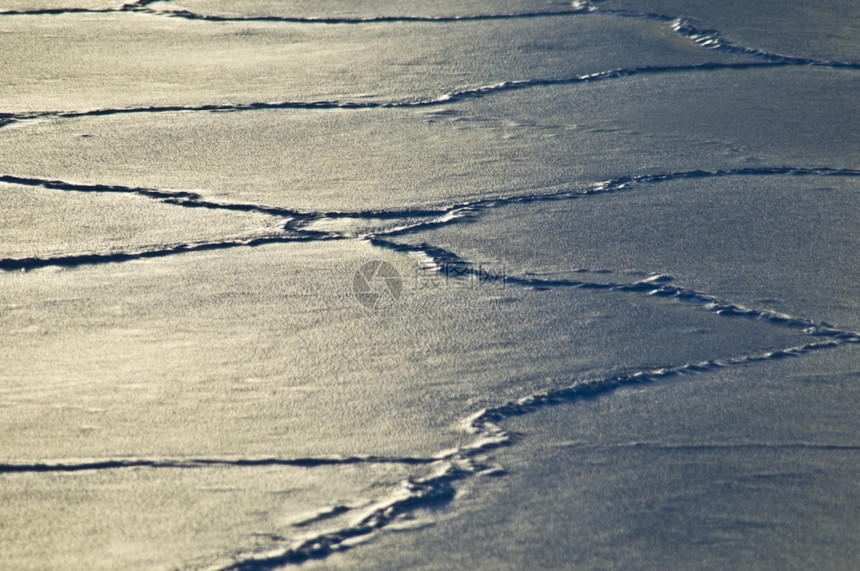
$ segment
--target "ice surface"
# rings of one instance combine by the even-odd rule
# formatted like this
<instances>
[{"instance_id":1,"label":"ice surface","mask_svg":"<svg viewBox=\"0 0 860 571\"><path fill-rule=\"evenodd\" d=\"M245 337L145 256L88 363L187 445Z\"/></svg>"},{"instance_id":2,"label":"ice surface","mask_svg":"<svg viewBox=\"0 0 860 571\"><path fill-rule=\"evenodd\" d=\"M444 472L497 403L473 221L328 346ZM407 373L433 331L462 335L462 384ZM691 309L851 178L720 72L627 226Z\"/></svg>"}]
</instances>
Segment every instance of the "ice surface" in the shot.
<instances>
[{"instance_id":1,"label":"ice surface","mask_svg":"<svg viewBox=\"0 0 860 571\"><path fill-rule=\"evenodd\" d=\"M752 45L759 49L784 55L817 59L829 61L858 62L857 44L860 39L860 7L854 2L843 0L826 0L813 3L766 0L753 3L735 0L716 3L702 0L599 0L592 3L601 9L630 10L637 12L645 11L693 19L701 28L715 30L741 44Z\"/></svg>"},{"instance_id":2,"label":"ice surface","mask_svg":"<svg viewBox=\"0 0 860 571\"><path fill-rule=\"evenodd\" d=\"M260 17L322 19L372 19L406 17L421 18L431 18L468 17L494 15L551 14L578 11L570 1L554 0L535 2L519 0L474 0L467 3L448 0L429 0L418 3L393 2L386 0L366 0L359 3L348 0L227 0L215 4L202 0L185 0L180 2L156 2L150 6L154 10L238 18L249 17Z\"/></svg>"},{"instance_id":3,"label":"ice surface","mask_svg":"<svg viewBox=\"0 0 860 571\"><path fill-rule=\"evenodd\" d=\"M490 459L508 469L505 477L483 478L466 487L453 513L441 515L437 525L420 534L393 534L346 557L336 555L325 562L327 568L374 566L385 568L604 568L647 569L673 567L696 568L822 567L830 569L851 568L858 557L856 510L860 497L857 485L860 428L856 413L860 400L857 347L798 358L773 361L751 371L743 368L658 384L622 389L610 396L579 400L506 421L522 437L522 445L494 453Z\"/></svg>"},{"instance_id":4,"label":"ice surface","mask_svg":"<svg viewBox=\"0 0 860 571\"><path fill-rule=\"evenodd\" d=\"M121 8L123 2L116 0L5 0L0 8L0 14L6 13L61 12L71 10L109 10Z\"/></svg>"},{"instance_id":5,"label":"ice surface","mask_svg":"<svg viewBox=\"0 0 860 571\"><path fill-rule=\"evenodd\" d=\"M438 451L472 441L456 425L470 413L502 396L515 396L533 387L550 388L627 369L631 362L650 367L670 366L804 344L807 335L753 320L726 319L695 307L640 298L636 292L595 292L564 288L546 291L441 281L420 271L416 262L390 254L383 256L402 276L403 290L395 305L385 310L369 311L354 294L354 276L363 263L379 256L369 245L332 242L318 245L292 244L233 248L123 264L109 263L69 270L51 268L3 275L4 327L10 339L3 345L3 431L16 437L3 445L6 457L23 460L62 457L238 455L293 457L340 454L353 455L431 456ZM634 347L623 342L632 334L640 340ZM537 336L540 327L552 332Z\"/></svg>"},{"instance_id":6,"label":"ice surface","mask_svg":"<svg viewBox=\"0 0 860 571\"><path fill-rule=\"evenodd\" d=\"M825 321L855 330L860 329L860 270L853 252L860 251L860 233L855 214L859 208L858 177L844 177L832 172L781 174L752 169L745 174L692 173L692 178L679 175L671 180L634 182L593 195L572 194L566 198L497 207L473 219L407 235L397 240L408 243L431 243L454 252L467 259L507 264L508 272L577 276L576 269L600 269L612 272L614 280L648 272L672 276L677 283L749 306Z\"/></svg>"},{"instance_id":7,"label":"ice surface","mask_svg":"<svg viewBox=\"0 0 860 571\"><path fill-rule=\"evenodd\" d=\"M698 49L689 54L672 48L679 41L668 23L593 15L552 18L457 22L452 24L412 22L353 25L315 25L268 22L238 22L210 23L134 12L5 17L0 24L0 51L3 55L0 88L4 112L22 113L144 107L223 105L232 106L253 103L300 102L311 103L434 99L455 91L515 80L564 78L612 69L648 65L679 65L732 58Z\"/></svg>"},{"instance_id":8,"label":"ice surface","mask_svg":"<svg viewBox=\"0 0 860 571\"><path fill-rule=\"evenodd\" d=\"M84 255L99 253L104 255L137 250L144 252L230 240L248 240L277 233L282 225L280 219L258 213L228 212L197 208L183 208L176 204L160 203L136 193L100 192L98 188L73 191L0 183L0 225L3 229L3 241L0 245L0 257L13 259ZM163 199L169 199L172 193L163 193ZM184 194L180 191L172 194L180 197Z\"/></svg>"},{"instance_id":9,"label":"ice surface","mask_svg":"<svg viewBox=\"0 0 860 571\"><path fill-rule=\"evenodd\" d=\"M503 91L427 109L305 110L262 110L253 112L124 114L18 124L6 127L0 142L1 164L15 165L10 174L94 183L196 190L205 196L315 211L407 208L500 196L545 193L623 176L697 170L782 167L852 168L853 157L860 156L860 140L854 135L858 110L852 94L860 88L856 72L789 67L742 70L691 71L680 81L673 73L652 73L601 81Z\"/></svg>"},{"instance_id":10,"label":"ice surface","mask_svg":"<svg viewBox=\"0 0 860 571\"><path fill-rule=\"evenodd\" d=\"M4 521L0 536L6 548L0 558L3 568L28 568L38 561L38 567L60 569L164 568L175 562L201 567L210 566L220 560L228 562L239 551L264 550L288 538L298 538L314 530L309 520L328 502L337 502L333 507L365 507L379 496L395 492L409 471L406 467L390 464L309 467L263 464L255 466L230 465L229 461L218 467L167 460L152 469L129 468L70 471L36 471L0 474Z\"/></svg>"},{"instance_id":11,"label":"ice surface","mask_svg":"<svg viewBox=\"0 0 860 571\"><path fill-rule=\"evenodd\" d=\"M0 568L164 568L272 569L296 565L356 568L848 568L858 559L858 263L857 12L849 3L649 1L349 2L134 1L123 4L60 1L3 4L0 15L0 560Z\"/></svg>"}]
</instances>

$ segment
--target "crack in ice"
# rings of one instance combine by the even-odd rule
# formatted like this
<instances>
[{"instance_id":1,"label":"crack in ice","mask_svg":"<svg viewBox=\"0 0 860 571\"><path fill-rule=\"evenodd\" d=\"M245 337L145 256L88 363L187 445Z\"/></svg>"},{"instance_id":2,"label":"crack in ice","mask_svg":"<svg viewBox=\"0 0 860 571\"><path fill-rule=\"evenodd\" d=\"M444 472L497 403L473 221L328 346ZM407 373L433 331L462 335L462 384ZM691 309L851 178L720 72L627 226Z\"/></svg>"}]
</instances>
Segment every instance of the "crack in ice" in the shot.
<instances>
[{"instance_id":1,"label":"crack in ice","mask_svg":"<svg viewBox=\"0 0 860 571\"><path fill-rule=\"evenodd\" d=\"M355 540L380 532L406 514L455 499L454 483L484 473L478 457L495 448L514 444L514 437L500 425L507 419L611 393L619 389L718 370L800 356L849 344L860 344L860 333L840 330L828 324L739 305L674 284L668 276L654 276L628 284L505 275L506 284L535 289L567 287L650 296L691 305L720 316L752 319L803 332L819 340L805 344L727 358L633 371L597 379L576 379L561 388L541 390L473 413L462 421L462 426L476 437L470 444L428 458L363 456L320 458L247 458L121 459L0 465L0 473L32 473L141 468L164 469L195 469L213 467L289 466L306 467L369 464L437 465L437 472L427 477L404 480L396 493L370 506L352 522L295 542L272 536L280 545L263 553L238 553L217 567L226 570L268 569L303 562L348 549ZM377 248L424 254L437 265L457 265L464 275L486 280L499 278L452 253L430 244L406 245L389 240L393 237L461 222L492 208L543 201L570 200L601 194L627 191L642 185L677 180L738 176L860 176L858 169L780 167L700 170L621 177L586 187L541 194L502 196L422 209L367 210L356 212L303 212L271 206L206 201L199 193L106 185L77 184L53 180L2 175L0 182L62 191L133 194L182 207L261 213L282 218L286 222L283 233L241 239L182 244L135 252L88 253L54 257L0 260L0 269L9 271L54 266L72 266L122 262L199 251L277 243L355 238L364 239ZM430 107L522 89L595 82L640 75L783 66L812 66L860 70L860 64L782 55L734 43L718 31L699 29L686 19L660 14L601 9L586 1L573 1L568 11L433 17L391 16L361 18L235 17L199 14L182 10L154 10L149 6L157 0L137 0L113 9L51 8L36 10L0 11L0 16L122 12L138 12L213 22L279 22L297 24L374 24L404 22L448 23L470 21L554 17L598 13L623 17L647 18L668 24L675 33L706 50L753 58L758 62L710 63L681 66L646 66L561 78L513 80L451 92L436 97L380 101L294 101L188 106L180 105L38 113L0 113L0 126L37 119L63 119L133 113L232 112L281 109L334 110ZM394 227L357 234L317 231L308 226L323 219L386 219L397 223ZM336 505L307 520L308 524L358 511L360 507ZM785 448L857 451L860 447L795 443ZM773 446L751 443L730 446ZM648 443L631 443L635 447L650 447Z\"/></svg>"},{"instance_id":2,"label":"crack in ice","mask_svg":"<svg viewBox=\"0 0 860 571\"><path fill-rule=\"evenodd\" d=\"M275 234L253 235L239 239L177 244L156 249L130 252L86 253L56 256L0 259L0 270L13 271L36 269L51 266L69 267L161 257L189 252L279 243L360 239L391 249L407 250L411 247L382 239L474 220L481 212L510 205L580 199L596 195L632 191L638 186L678 180L704 179L741 176L794 176L859 177L860 170L818 167L776 166L767 167L709 170L700 169L620 177L578 188L557 190L553 192L508 195L465 201L446 205L399 209L373 209L354 211L302 211L268 205L207 201L197 192L164 190L116 185L75 183L41 178L0 175L0 182L70 192L113 193L138 195L166 204L190 208L259 213L283 219L285 232ZM392 227L362 232L327 231L314 228L320 221L393 220ZM540 287L555 287L565 282L547 282ZM577 287L599 287L582 283Z\"/></svg>"},{"instance_id":3,"label":"crack in ice","mask_svg":"<svg viewBox=\"0 0 860 571\"><path fill-rule=\"evenodd\" d=\"M786 67L825 67L836 69L860 70L860 63L829 62L777 56L772 62L732 62L728 63L710 62L686 65L662 66L657 65L615 69L560 78L536 78L504 81L492 84L466 88L431 97L352 101L346 100L284 101L190 105L166 105L160 106L105 108L75 111L50 111L15 113L0 113L0 128L17 123L49 119L72 119L88 117L134 114L187 113L193 112L210 113L227 113L280 110L353 110L430 108L503 93L533 88L585 84L645 75L678 74L705 71L739 70Z\"/></svg>"},{"instance_id":4,"label":"crack in ice","mask_svg":"<svg viewBox=\"0 0 860 571\"><path fill-rule=\"evenodd\" d=\"M478 457L493 449L514 444L515 438L499 425L503 420L536 412L548 407L569 404L611 393L622 388L652 383L680 376L701 374L720 369L751 364L807 354L839 345L837 341L829 340L765 352L643 370L592 380L583 380L558 389L540 391L496 406L482 409L463 419L460 426L477 437L471 444L439 454L443 461L435 474L422 478L404 480L398 492L368 509L367 514L345 526L338 527L262 552L236 554L231 561L217 564L211 568L223 571L246 571L278 568L288 565L298 565L312 559L322 559L333 553L349 550L354 539L380 532L402 516L420 509L451 502L456 496L455 482L481 475L495 475L499 468L489 469L478 461ZM354 509L346 506L335 506L332 511L339 516ZM851 447L852 452L860 447Z\"/></svg>"},{"instance_id":5,"label":"crack in ice","mask_svg":"<svg viewBox=\"0 0 860 571\"><path fill-rule=\"evenodd\" d=\"M197 469L217 467L251 467L276 466L309 468L344 465L359 465L394 464L411 466L432 464L439 461L439 458L363 456L350 456L346 457L333 456L329 457L283 458L195 458L173 459L128 458L59 462L15 463L0 463L0 473L36 473L94 471L139 468L162 469Z\"/></svg>"},{"instance_id":6,"label":"crack in ice","mask_svg":"<svg viewBox=\"0 0 860 571\"><path fill-rule=\"evenodd\" d=\"M751 309L672 284L668 276L655 275L632 284L596 283L577 280L557 280L505 276L506 284L537 289L568 287L649 295L693 305L720 316L752 318L825 339L808 343L764 352L642 370L593 380L575 380L565 387L534 392L521 398L476 411L462 421L462 427L476 436L471 443L453 450L444 450L429 458L391 458L363 457L324 459L200 459L173 461L149 460L115 460L62 464L1 465L0 472L27 471L31 472L129 468L195 468L217 466L261 466L265 465L312 466L381 462L420 465L438 464L438 471L427 477L406 479L396 493L372 505L348 525L338 527L295 541L273 538L279 545L264 552L239 553L215 565L218 569L235 571L273 568L300 563L350 549L356 541L379 532L413 511L452 502L456 494L455 482L493 472L477 460L488 451L515 443L514 437L500 425L507 419L609 393L621 388L655 382L684 375L697 375L720 369L791 358L860 341L859 333L838 330L825 324L763 310ZM386 236L406 233L422 226L457 223L464 212L471 214L495 207L541 200L560 200L628 190L634 186L671 180L750 175L859 176L860 171L824 168L771 167L767 168L708 171L697 170L615 178L581 190L486 199L426 210L370 211L363 213L288 213L291 218L286 227L297 235L293 238L275 236L258 240L280 242L297 239L312 240L342 238L326 232L302 230L298 224L325 218L373 216L397 219L406 213L427 215L431 220L363 237L375 246L402 252L419 252L437 264L458 264L465 274L482 279L495 278L449 251L426 244L415 246L391 242ZM89 192L127 192L186 206L201 199L196 193L181 194L113 186L77 185ZM75 184L7 176L1 181L74 190ZM328 515L324 514L311 522L347 515L360 508L336 505ZM188 252L191 248L184 246L173 252L124 255L130 258ZM255 243L208 243L197 248L230 247ZM200 207L213 207L208 204L196 204Z\"/></svg>"}]
</instances>

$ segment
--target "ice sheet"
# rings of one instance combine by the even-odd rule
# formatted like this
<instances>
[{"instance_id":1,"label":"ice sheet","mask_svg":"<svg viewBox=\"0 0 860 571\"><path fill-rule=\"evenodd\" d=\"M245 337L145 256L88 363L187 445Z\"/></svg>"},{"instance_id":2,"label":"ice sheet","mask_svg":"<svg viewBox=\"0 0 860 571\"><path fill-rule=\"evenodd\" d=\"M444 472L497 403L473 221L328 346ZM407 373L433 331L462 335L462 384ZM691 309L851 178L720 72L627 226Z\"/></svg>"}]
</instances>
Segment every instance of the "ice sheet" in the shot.
<instances>
[{"instance_id":1,"label":"ice sheet","mask_svg":"<svg viewBox=\"0 0 860 571\"><path fill-rule=\"evenodd\" d=\"M461 218L462 222L405 235L398 241L417 244L427 242L452 251L466 259L507 264L508 271L575 278L583 270L604 270L618 280L648 272L672 276L677 284L712 293L742 304L799 316L812 317L856 330L860 327L860 267L853 252L860 251L860 239L856 217L860 177L840 176L838 172L770 173L753 169L745 173L698 172L657 180L651 179L622 183L591 195L578 194L492 208L473 218Z\"/></svg>"},{"instance_id":2,"label":"ice sheet","mask_svg":"<svg viewBox=\"0 0 860 571\"><path fill-rule=\"evenodd\" d=\"M0 245L0 257L26 264L22 259L32 258L37 259L165 250L232 241L246 241L279 234L283 224L282 219L255 212L241 212L199 208L184 208L180 205L189 194L181 191L155 193L142 189L106 189L102 187L78 187L74 190L55 185L51 187L0 183L0 225L3 229L3 241Z\"/></svg>"},{"instance_id":3,"label":"ice sheet","mask_svg":"<svg viewBox=\"0 0 860 571\"><path fill-rule=\"evenodd\" d=\"M358 3L347 0L290 0L286 1L256 0L247 1L229 0L215 3L197 0L188 0L180 2L157 2L149 6L154 10L169 12L183 12L204 16L220 16L230 18L266 17L281 18L305 18L310 20L341 19L372 19L405 17L420 18L464 18L480 16L529 15L546 15L578 11L572 2L558 0L532 2L520 0L479 0L466 3L449 0L431 0L418 3L391 2L384 0L371 0Z\"/></svg>"},{"instance_id":4,"label":"ice sheet","mask_svg":"<svg viewBox=\"0 0 860 571\"><path fill-rule=\"evenodd\" d=\"M383 568L637 568L754 568L759 566L850 568L858 558L856 512L858 497L858 363L857 346L797 359L777 360L751 370L738 369L639 387L625 388L607 396L561 404L505 421L507 426L522 436L521 446L492 454L492 460L507 469L504 477L483 477L466 486L453 511L440 516L437 525L419 534L392 534L347 556L335 555L324 562L327 569L374 565Z\"/></svg>"},{"instance_id":5,"label":"ice sheet","mask_svg":"<svg viewBox=\"0 0 860 571\"><path fill-rule=\"evenodd\" d=\"M120 5L60 0L0 7L0 551L0 568L164 568L271 569L296 565L377 568L849 567L856 559L858 326L856 200L858 180L856 10L847 3L557 2L132 2Z\"/></svg>"},{"instance_id":6,"label":"ice sheet","mask_svg":"<svg viewBox=\"0 0 860 571\"><path fill-rule=\"evenodd\" d=\"M742 45L753 45L762 50L784 55L819 59L827 61L858 62L857 42L860 37L860 11L855 3L842 0L828 0L814 3L794 2L781 2L777 0L759 1L753 4L737 0L715 3L704 0L598 0L592 4L603 10L628 10L640 13L644 11L691 19L704 29L717 30L723 35Z\"/></svg>"},{"instance_id":7,"label":"ice sheet","mask_svg":"<svg viewBox=\"0 0 860 571\"><path fill-rule=\"evenodd\" d=\"M814 341L797 329L776 327L763 321L725 318L696 306L649 299L646 291L589 291L572 287L541 291L511 285L446 281L421 271L416 261L391 253L381 256L368 245L334 242L240 247L117 264L111 262L70 270L51 268L2 275L6 339L3 348L3 431L15 437L4 444L5 457L24 460L63 457L239 455L301 457L323 455L429 456L473 439L457 427L469 413L499 399L626 369L633 363L651 367L672 366L794 346ZM364 263L378 258L398 268L402 290L392 307L369 310L355 293L355 275ZM624 343L633 335L639 344Z\"/></svg>"},{"instance_id":8,"label":"ice sheet","mask_svg":"<svg viewBox=\"0 0 860 571\"><path fill-rule=\"evenodd\" d=\"M740 58L696 49L679 51L672 46L681 41L668 23L590 15L532 19L519 18L451 23L400 22L353 25L320 25L271 22L206 22L134 12L114 12L31 16L9 16L0 21L0 50L4 55L0 87L4 113L16 112L21 114L178 106L191 107L224 106L228 109L256 104L335 107L351 103L383 103L444 98L455 92L516 80L565 78L612 69L650 65L683 65Z\"/></svg>"}]
</instances>

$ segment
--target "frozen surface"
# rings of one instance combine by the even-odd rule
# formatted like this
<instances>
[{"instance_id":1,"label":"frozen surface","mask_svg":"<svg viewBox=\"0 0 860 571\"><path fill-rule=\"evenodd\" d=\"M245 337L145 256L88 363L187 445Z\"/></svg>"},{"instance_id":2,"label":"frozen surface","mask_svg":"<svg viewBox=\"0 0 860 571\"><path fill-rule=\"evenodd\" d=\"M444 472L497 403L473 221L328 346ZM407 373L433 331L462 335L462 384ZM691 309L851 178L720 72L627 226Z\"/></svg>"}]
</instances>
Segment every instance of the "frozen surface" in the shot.
<instances>
[{"instance_id":1,"label":"frozen surface","mask_svg":"<svg viewBox=\"0 0 860 571\"><path fill-rule=\"evenodd\" d=\"M388 0L375 0L356 2L344 0L230 0L214 3L203 0L187 0L179 2L156 2L150 7L155 10L171 12L185 12L204 16L211 15L231 18L256 17L305 18L311 20L347 19L372 19L405 17L416 18L457 18L480 16L531 14L552 14L578 11L571 2L559 0L536 2L517 0L479 0L466 3L449 0L429 0L416 3L392 2Z\"/></svg>"},{"instance_id":2,"label":"frozen surface","mask_svg":"<svg viewBox=\"0 0 860 571\"><path fill-rule=\"evenodd\" d=\"M13 174L88 183L190 189L210 197L317 211L361 211L371 209L404 209L501 196L543 194L625 176L699 170L782 167L847 169L860 153L860 138L854 136L858 110L853 95L860 87L856 72L770 67L766 69L691 71L681 81L675 73L657 73L602 81L508 90L429 109L280 110L228 113L152 113L143 122L138 114L79 117L61 121L43 121L7 126L0 140L1 165L14 165Z\"/></svg>"},{"instance_id":3,"label":"frozen surface","mask_svg":"<svg viewBox=\"0 0 860 571\"><path fill-rule=\"evenodd\" d=\"M826 172L783 174L752 170L745 174L693 173L664 180L643 180L609 187L593 195L578 194L491 209L476 219L463 218L463 223L415 233L398 240L418 244L428 241L468 259L507 264L508 271L575 277L580 269L603 269L619 280L631 272L650 272L670 275L678 283L753 307L761 307L788 314L816 318L856 330L860 328L860 266L854 253L860 251L860 233L856 213L860 208L859 179ZM540 225L542 232L531 231Z\"/></svg>"},{"instance_id":4,"label":"frozen surface","mask_svg":"<svg viewBox=\"0 0 860 571\"><path fill-rule=\"evenodd\" d=\"M775 361L757 368L754 376L744 368L621 390L609 396L582 399L509 420L507 424L520 435L521 445L492 454L492 460L509 470L504 477L486 478L465 489L454 513L442 515L437 526L421 534L394 534L356 553L358 567L382 565L386 568L604 568L647 569L673 567L694 568L851 568L860 556L857 542L858 468L860 424L855 413L860 403L860 371L857 346L797 359ZM324 563L329 568L356 566L356 559L336 556Z\"/></svg>"},{"instance_id":5,"label":"frozen surface","mask_svg":"<svg viewBox=\"0 0 860 571\"><path fill-rule=\"evenodd\" d=\"M74 190L27 185L0 183L0 225L3 229L3 241L0 245L0 258L40 258L139 251L154 251L231 240L249 240L278 233L282 224L279 219L259 213L228 212L201 208L186 208L166 202L157 202L150 197L133 192L99 192L98 188L80 187ZM161 200L170 200L174 195L182 197L182 192L162 193Z\"/></svg>"},{"instance_id":6,"label":"frozen surface","mask_svg":"<svg viewBox=\"0 0 860 571\"><path fill-rule=\"evenodd\" d=\"M807 335L753 320L729 320L695 307L637 299L636 293L560 289L546 292L441 282L419 270L416 262L390 254L382 257L398 267L405 287L396 305L379 314L361 305L352 290L354 273L377 254L367 244L271 245L65 270L49 268L3 275L4 325L8 340L3 345L3 432L16 437L4 442L5 456L19 460L61 457L239 455L268 456L362 455L427 456L473 439L456 426L472 411L502 396L514 396L534 385L546 388L565 385L579 378L624 371L630 362L652 367L738 356L753 347L762 352L805 343ZM622 342L631 334L641 340L635 347ZM542 326L552 333L534 336Z\"/></svg>"},{"instance_id":7,"label":"frozen surface","mask_svg":"<svg viewBox=\"0 0 860 571\"><path fill-rule=\"evenodd\" d=\"M314 532L314 516L338 515L338 506L366 509L380 496L395 494L410 470L394 464L339 465L308 467L270 462L251 466L225 460L214 468L206 463L166 459L151 467L136 468L133 461L125 468L7 473L1 475L4 524L0 529L0 538L6 547L0 557L0 565L5 569L39 568L66 569L168 568L180 563L197 568L230 561L237 552L270 549L273 545Z\"/></svg>"},{"instance_id":8,"label":"frozen surface","mask_svg":"<svg viewBox=\"0 0 860 571\"><path fill-rule=\"evenodd\" d=\"M680 42L668 23L597 15L443 23L401 22L354 25L302 24L270 22L207 22L133 12L68 14L53 16L8 16L0 24L0 52L3 56L0 87L5 112L46 112L148 107L207 106L243 107L253 103L332 107L352 102L381 103L444 98L452 93L513 80L562 79L611 69L652 65L677 65L738 58L716 53L679 51L672 46Z\"/></svg>"},{"instance_id":9,"label":"frozen surface","mask_svg":"<svg viewBox=\"0 0 860 571\"><path fill-rule=\"evenodd\" d=\"M850 2L548 1L453 2L96 1L3 3L0 19L0 569L273 569L291 566L357 568L849 568L858 560L860 328L857 197L860 189L857 8Z\"/></svg>"},{"instance_id":10,"label":"frozen surface","mask_svg":"<svg viewBox=\"0 0 860 571\"><path fill-rule=\"evenodd\" d=\"M400 476L420 477L437 457L442 467L473 447L498 441L499 435L463 431L463 421L477 409L534 391L561 388L603 375L627 374L629 362L651 367L679 366L704 360L745 359L751 349L763 355L813 341L805 333L758 320L728 318L702 308L648 298L646 291L562 289L542 291L446 280L390 253L384 257L407 279L397 304L379 313L361 305L352 290L354 272L373 254L369 245L332 243L275 245L188 254L157 260L102 264L70 270L46 268L3 276L3 321L2 430L6 462L0 468L5 490L47 486L40 498L5 504L17 516L7 538L15 566L81 533L92 539L75 547L75 557L55 564L72 568L91 559L142 568L235 557L292 544L303 534L285 532L277 514L307 510L325 488L330 505L346 504L345 529L369 500L390 502L400 489L361 467L378 463L401 467ZM290 472L273 470L246 483L251 464L323 465L301 474L315 492L291 491L283 503L264 504L279 476L293 483ZM207 512L182 510L181 505L209 505L207 490L189 489L185 476L171 475L189 469L228 488ZM375 496L341 483L339 465L370 480ZM149 486L157 486L165 502L182 512L178 520L147 500ZM75 515L51 520L51 506L77 504ZM123 519L108 537L104 512ZM119 502L142 502L126 517ZM237 519L232 511L238 503L252 513ZM107 547L119 551L103 560Z\"/></svg>"},{"instance_id":11,"label":"frozen surface","mask_svg":"<svg viewBox=\"0 0 860 571\"><path fill-rule=\"evenodd\" d=\"M784 55L842 62L858 62L858 42L860 38L860 6L849 0L827 0L813 3L772 0L757 1L753 4L740 0L730 0L717 3L704 0L598 0L592 4L604 10L628 10L637 13L644 11L691 19L702 28L717 31L729 39L741 45L751 45L761 50Z\"/></svg>"},{"instance_id":12,"label":"frozen surface","mask_svg":"<svg viewBox=\"0 0 860 571\"><path fill-rule=\"evenodd\" d=\"M108 10L117 9L121 7L123 3L117 0L5 0L0 8L0 14L5 13L20 13L24 14L36 12L61 12L71 10Z\"/></svg>"}]
</instances>

